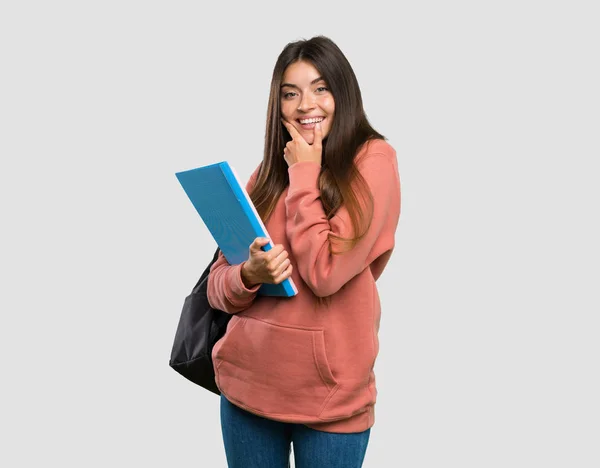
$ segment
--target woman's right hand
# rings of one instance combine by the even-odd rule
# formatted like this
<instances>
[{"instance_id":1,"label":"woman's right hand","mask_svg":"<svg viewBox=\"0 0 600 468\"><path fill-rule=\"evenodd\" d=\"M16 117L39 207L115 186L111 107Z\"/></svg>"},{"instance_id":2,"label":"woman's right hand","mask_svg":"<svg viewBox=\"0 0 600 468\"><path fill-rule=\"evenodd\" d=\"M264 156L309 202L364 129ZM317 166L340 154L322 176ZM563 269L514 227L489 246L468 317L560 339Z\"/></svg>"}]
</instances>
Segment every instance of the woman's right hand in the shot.
<instances>
[{"instance_id":1,"label":"woman's right hand","mask_svg":"<svg viewBox=\"0 0 600 468\"><path fill-rule=\"evenodd\" d=\"M257 237L249 247L249 259L243 264L242 271L242 279L244 280L245 286L249 288L261 283L278 284L291 276L293 268L289 259L287 251L284 250L283 245L279 244L275 245L272 249L266 252L260 248L270 242L268 238Z\"/></svg>"}]
</instances>

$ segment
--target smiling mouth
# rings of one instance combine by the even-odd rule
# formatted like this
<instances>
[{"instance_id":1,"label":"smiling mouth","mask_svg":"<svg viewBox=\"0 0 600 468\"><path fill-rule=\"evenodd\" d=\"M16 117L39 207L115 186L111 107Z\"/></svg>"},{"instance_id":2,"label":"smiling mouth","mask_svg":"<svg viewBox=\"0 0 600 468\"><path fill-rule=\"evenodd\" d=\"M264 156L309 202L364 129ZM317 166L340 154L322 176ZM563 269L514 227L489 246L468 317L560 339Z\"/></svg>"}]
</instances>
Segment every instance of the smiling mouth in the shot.
<instances>
[{"instance_id":1,"label":"smiling mouth","mask_svg":"<svg viewBox=\"0 0 600 468\"><path fill-rule=\"evenodd\" d=\"M314 123L323 121L326 118L324 117L317 117L313 118L309 118L301 119L302 118L296 119L299 123L304 124Z\"/></svg>"},{"instance_id":2,"label":"smiling mouth","mask_svg":"<svg viewBox=\"0 0 600 468\"><path fill-rule=\"evenodd\" d=\"M326 118L322 117L324 118L310 119L298 119L296 120L300 125L302 129L304 129L309 130L314 128L317 122L321 122L322 123ZM302 123L301 120L305 122L306 123Z\"/></svg>"}]
</instances>

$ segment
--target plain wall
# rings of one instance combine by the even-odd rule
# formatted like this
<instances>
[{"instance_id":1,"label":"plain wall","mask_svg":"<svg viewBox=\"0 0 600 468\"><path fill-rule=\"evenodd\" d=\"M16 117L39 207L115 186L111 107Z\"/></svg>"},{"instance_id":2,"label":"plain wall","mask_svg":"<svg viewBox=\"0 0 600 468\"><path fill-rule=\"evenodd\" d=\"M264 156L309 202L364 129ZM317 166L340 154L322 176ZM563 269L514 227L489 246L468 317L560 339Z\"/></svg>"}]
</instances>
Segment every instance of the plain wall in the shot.
<instances>
[{"instance_id":1,"label":"plain wall","mask_svg":"<svg viewBox=\"0 0 600 468\"><path fill-rule=\"evenodd\" d=\"M369 120L397 150L402 187L402 211L394 254L378 285L382 303L381 346L376 368L379 396L365 467L599 467L598 296L598 178L597 174L599 113L598 28L590 2L262 2L228 3L135 1L4 2L0 8L0 197L2 209L0 345L2 349L1 466L115 467L225 466L218 414L218 398L186 381L167 365L183 300L214 253L214 242L174 177L178 171L228 159L245 181L262 158L267 100L272 69L286 43L322 33L337 42L356 72Z\"/></svg>"}]
</instances>

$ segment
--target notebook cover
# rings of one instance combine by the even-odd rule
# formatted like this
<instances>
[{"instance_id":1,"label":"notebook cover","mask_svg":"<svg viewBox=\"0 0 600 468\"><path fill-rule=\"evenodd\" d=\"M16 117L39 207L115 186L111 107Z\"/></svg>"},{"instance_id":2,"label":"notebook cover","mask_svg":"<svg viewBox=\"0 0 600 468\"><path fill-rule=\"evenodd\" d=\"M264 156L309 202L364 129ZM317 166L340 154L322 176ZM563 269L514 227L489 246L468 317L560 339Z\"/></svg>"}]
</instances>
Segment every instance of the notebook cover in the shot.
<instances>
[{"instance_id":1,"label":"notebook cover","mask_svg":"<svg viewBox=\"0 0 600 468\"><path fill-rule=\"evenodd\" d=\"M179 172L175 174L190 200L230 265L237 265L248 259L250 245L256 237L270 237L250 198L235 171L227 161ZM271 284L263 283L257 292L261 295L291 297L297 294L297 289L292 279L288 278L279 284ZM275 246L271 240L262 250L267 251Z\"/></svg>"}]
</instances>

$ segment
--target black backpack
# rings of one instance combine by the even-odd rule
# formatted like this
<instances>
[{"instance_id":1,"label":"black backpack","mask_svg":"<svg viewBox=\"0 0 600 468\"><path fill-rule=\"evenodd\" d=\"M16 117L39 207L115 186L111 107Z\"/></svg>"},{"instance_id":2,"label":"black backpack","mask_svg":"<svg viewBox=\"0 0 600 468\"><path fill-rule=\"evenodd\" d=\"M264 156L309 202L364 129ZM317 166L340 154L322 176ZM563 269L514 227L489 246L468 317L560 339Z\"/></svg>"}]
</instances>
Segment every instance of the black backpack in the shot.
<instances>
[{"instance_id":1,"label":"black backpack","mask_svg":"<svg viewBox=\"0 0 600 468\"><path fill-rule=\"evenodd\" d=\"M209 270L218 258L219 252L218 247L212 260L203 273L192 291L185 299L178 326L176 332L169 363L172 368L189 380L218 395L220 392L215 381L215 375L211 355L214 345L225 333L231 314L211 307L207 298L207 289Z\"/></svg>"}]
</instances>

